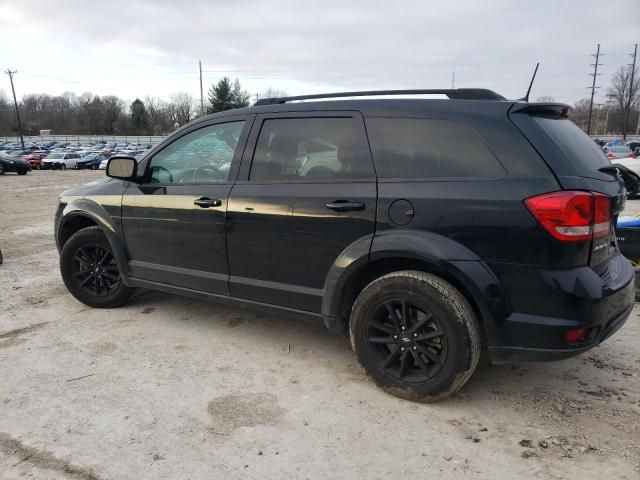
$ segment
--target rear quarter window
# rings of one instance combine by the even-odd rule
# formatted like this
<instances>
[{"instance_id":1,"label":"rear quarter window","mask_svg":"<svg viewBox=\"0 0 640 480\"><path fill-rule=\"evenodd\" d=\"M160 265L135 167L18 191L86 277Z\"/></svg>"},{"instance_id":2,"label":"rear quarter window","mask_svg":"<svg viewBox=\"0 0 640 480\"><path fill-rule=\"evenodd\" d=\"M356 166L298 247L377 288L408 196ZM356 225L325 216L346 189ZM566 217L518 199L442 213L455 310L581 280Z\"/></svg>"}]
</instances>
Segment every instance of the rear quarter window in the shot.
<instances>
[{"instance_id":1,"label":"rear quarter window","mask_svg":"<svg viewBox=\"0 0 640 480\"><path fill-rule=\"evenodd\" d=\"M405 178L438 179L464 178L487 179L501 178L505 176L505 170L477 133L469 126L461 123L445 120L427 119L377 117L368 117L366 121L367 131L372 149L377 175L382 178Z\"/></svg>"},{"instance_id":2,"label":"rear quarter window","mask_svg":"<svg viewBox=\"0 0 640 480\"><path fill-rule=\"evenodd\" d=\"M543 129L560 150L565 157L580 176L593 177L595 173L597 179L599 177L597 170L604 166L611 165L602 149L587 135L569 119L558 117L532 116L533 121Z\"/></svg>"}]
</instances>

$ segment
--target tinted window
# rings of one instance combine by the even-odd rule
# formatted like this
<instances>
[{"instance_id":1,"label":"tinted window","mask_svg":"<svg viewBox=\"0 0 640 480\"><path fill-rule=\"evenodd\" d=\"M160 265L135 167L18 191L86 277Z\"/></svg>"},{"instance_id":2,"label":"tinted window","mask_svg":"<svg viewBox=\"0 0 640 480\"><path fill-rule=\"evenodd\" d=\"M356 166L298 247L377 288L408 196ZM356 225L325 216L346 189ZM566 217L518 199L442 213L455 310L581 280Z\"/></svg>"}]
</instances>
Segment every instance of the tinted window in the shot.
<instances>
[{"instance_id":1,"label":"tinted window","mask_svg":"<svg viewBox=\"0 0 640 480\"><path fill-rule=\"evenodd\" d=\"M352 118L287 118L265 120L261 129L253 158L249 180L257 181L274 180L308 180L338 178L370 177L374 174L371 162L362 142L356 140L356 121Z\"/></svg>"},{"instance_id":2,"label":"tinted window","mask_svg":"<svg viewBox=\"0 0 640 480\"><path fill-rule=\"evenodd\" d=\"M562 118L534 116L533 119L549 136L558 147L579 175L589 176L596 172L599 168L610 164L602 149L597 145L578 127L570 120Z\"/></svg>"},{"instance_id":3,"label":"tinted window","mask_svg":"<svg viewBox=\"0 0 640 480\"><path fill-rule=\"evenodd\" d=\"M244 120L205 127L187 134L179 138L159 152L151 160L150 165L151 183L214 183L227 181L235 150L244 126Z\"/></svg>"},{"instance_id":4,"label":"tinted window","mask_svg":"<svg viewBox=\"0 0 640 480\"><path fill-rule=\"evenodd\" d=\"M505 175L504 169L471 127L450 121L427 119L391 118L366 118L367 131L372 149L377 175L383 178L450 178L454 177L499 178Z\"/></svg>"}]
</instances>

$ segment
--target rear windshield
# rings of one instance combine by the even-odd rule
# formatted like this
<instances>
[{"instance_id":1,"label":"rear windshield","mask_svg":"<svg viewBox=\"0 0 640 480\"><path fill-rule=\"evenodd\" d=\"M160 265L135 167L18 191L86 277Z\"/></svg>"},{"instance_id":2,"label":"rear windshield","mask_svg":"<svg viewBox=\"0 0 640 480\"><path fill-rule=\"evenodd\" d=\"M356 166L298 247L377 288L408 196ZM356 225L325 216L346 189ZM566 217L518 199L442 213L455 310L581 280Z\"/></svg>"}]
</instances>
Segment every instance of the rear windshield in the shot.
<instances>
[{"instance_id":1,"label":"rear windshield","mask_svg":"<svg viewBox=\"0 0 640 480\"><path fill-rule=\"evenodd\" d=\"M602 167L611 164L602 149L594 142L578 127L571 121L565 118L537 116L532 116L533 120L548 134L574 168L578 175L582 176L599 178L597 170Z\"/></svg>"}]
</instances>

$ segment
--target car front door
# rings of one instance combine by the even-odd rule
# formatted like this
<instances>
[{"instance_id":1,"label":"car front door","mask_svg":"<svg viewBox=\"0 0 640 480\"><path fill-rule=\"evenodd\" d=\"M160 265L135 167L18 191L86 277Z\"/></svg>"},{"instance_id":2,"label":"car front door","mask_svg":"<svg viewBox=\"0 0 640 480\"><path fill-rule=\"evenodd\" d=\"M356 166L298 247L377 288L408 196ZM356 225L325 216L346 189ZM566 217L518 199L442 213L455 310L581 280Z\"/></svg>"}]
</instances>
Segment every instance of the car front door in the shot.
<instances>
[{"instance_id":1,"label":"car front door","mask_svg":"<svg viewBox=\"0 0 640 480\"><path fill-rule=\"evenodd\" d=\"M309 112L305 113L263 115L256 117L243 158L238 180L231 191L227 213L227 245L230 274L229 284L231 296L312 312L320 312L324 283L330 268L343 250L356 241L370 242L374 233L376 204L376 181L361 115L357 112Z\"/></svg>"},{"instance_id":2,"label":"car front door","mask_svg":"<svg viewBox=\"0 0 640 480\"><path fill-rule=\"evenodd\" d=\"M228 295L228 271L225 247L225 215L229 192L236 176L241 155L250 126L252 116L237 116L218 119L216 123L197 124L166 142L164 146L143 162L144 176L141 183L130 183L124 193L122 201L122 224L127 247L130 257L130 276L136 279L216 294Z\"/></svg>"}]
</instances>

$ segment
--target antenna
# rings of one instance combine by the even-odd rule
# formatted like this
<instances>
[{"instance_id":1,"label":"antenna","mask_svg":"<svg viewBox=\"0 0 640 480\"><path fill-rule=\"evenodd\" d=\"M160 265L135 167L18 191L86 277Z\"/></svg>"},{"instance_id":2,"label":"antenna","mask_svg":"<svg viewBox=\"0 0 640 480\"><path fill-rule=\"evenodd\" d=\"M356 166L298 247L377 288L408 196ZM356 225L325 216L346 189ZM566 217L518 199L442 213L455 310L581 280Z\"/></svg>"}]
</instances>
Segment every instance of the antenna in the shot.
<instances>
[{"instance_id":1,"label":"antenna","mask_svg":"<svg viewBox=\"0 0 640 480\"><path fill-rule=\"evenodd\" d=\"M519 99L521 101L529 102L529 97L532 87L534 81L539 67L539 61L536 65L533 75L526 94L523 98Z\"/></svg>"}]
</instances>

